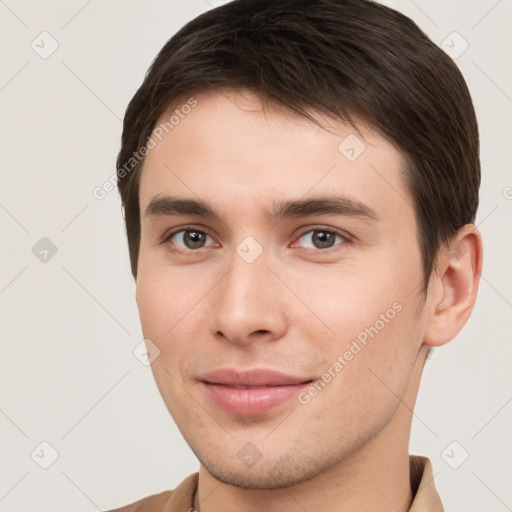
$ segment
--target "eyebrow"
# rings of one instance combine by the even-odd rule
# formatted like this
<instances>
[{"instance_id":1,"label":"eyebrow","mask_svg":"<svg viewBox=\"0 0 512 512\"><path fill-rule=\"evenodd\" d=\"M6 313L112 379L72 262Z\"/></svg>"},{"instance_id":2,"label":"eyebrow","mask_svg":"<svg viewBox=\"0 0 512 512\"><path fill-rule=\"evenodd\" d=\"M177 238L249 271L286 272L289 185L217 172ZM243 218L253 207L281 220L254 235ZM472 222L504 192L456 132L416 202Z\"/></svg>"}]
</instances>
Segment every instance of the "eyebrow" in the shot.
<instances>
[{"instance_id":1,"label":"eyebrow","mask_svg":"<svg viewBox=\"0 0 512 512\"><path fill-rule=\"evenodd\" d=\"M327 195L303 199L287 201L274 204L271 209L265 212L265 218L270 221L277 221L287 218L294 218L315 215L338 215L363 218L373 221L378 221L378 216L374 209L355 199L344 196ZM201 200L163 195L157 195L151 199L145 211L145 216L153 216L192 215L207 218L219 219L224 221L223 217L210 205L206 202Z\"/></svg>"}]
</instances>

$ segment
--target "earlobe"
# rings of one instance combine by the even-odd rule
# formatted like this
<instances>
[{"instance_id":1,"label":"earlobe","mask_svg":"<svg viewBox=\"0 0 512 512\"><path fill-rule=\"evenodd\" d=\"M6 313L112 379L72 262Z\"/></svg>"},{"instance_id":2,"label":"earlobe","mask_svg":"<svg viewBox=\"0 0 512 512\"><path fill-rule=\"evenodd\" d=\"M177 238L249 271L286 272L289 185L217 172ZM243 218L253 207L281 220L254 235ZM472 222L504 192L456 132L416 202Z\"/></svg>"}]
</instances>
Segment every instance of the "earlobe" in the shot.
<instances>
[{"instance_id":1,"label":"earlobe","mask_svg":"<svg viewBox=\"0 0 512 512\"><path fill-rule=\"evenodd\" d=\"M469 318L476 299L482 266L482 259L483 253L481 236L477 228L472 224L467 224L456 233L449 246L442 251L438 259L436 270L432 276L428 291L427 301L428 307L423 340L426 345L433 346L440 346L452 340L461 330Z\"/></svg>"}]
</instances>

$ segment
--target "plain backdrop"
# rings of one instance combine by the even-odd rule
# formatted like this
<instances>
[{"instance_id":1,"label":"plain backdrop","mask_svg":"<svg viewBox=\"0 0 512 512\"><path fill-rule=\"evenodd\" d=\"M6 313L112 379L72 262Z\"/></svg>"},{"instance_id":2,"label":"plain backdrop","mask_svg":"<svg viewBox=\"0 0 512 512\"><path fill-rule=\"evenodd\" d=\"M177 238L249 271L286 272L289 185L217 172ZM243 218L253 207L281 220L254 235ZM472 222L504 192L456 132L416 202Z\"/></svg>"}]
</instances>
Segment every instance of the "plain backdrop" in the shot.
<instances>
[{"instance_id":1,"label":"plain backdrop","mask_svg":"<svg viewBox=\"0 0 512 512\"><path fill-rule=\"evenodd\" d=\"M100 201L91 192L114 174L124 111L159 48L185 23L220 2L197 0L144 1L86 0L63 1L1 0L0 5L1 41L0 99L1 147L1 188L0 197L1 251L0 298L1 313L0 394L1 461L0 466L0 511L91 511L109 509L173 487L198 469L198 463L169 416L150 372L132 353L142 340L118 194L114 190ZM480 124L483 177L478 223L485 242L485 257L479 296L473 315L459 336L446 346L435 351L426 367L413 422L410 452L429 456L433 464L436 484L447 510L499 512L512 509L511 458L512 390L510 383L512 290L510 273L512 189L511 161L512 127L512 2L508 0L435 1L399 0L385 3L412 17L435 42L454 55L472 93Z\"/></svg>"}]
</instances>

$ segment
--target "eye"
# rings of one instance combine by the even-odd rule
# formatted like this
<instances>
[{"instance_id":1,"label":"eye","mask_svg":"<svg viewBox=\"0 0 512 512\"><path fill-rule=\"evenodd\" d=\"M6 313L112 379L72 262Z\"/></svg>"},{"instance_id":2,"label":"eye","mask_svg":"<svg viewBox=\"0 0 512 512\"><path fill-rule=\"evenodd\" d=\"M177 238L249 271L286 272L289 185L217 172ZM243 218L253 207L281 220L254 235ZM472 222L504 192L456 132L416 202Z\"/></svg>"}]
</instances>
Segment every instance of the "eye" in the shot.
<instances>
[{"instance_id":1,"label":"eye","mask_svg":"<svg viewBox=\"0 0 512 512\"><path fill-rule=\"evenodd\" d=\"M192 228L182 228L170 233L165 238L164 242L170 242L183 251L201 249L207 247L205 244L207 239L214 240L203 231Z\"/></svg>"},{"instance_id":2,"label":"eye","mask_svg":"<svg viewBox=\"0 0 512 512\"><path fill-rule=\"evenodd\" d=\"M203 231L192 227L184 228L182 227L166 235L163 242L175 246L177 251L186 252L195 252L200 249L215 246L213 238ZM348 237L344 234L332 229L320 228L316 228L303 233L298 240L292 247L298 246L321 252L327 252L326 250L348 241Z\"/></svg>"},{"instance_id":3,"label":"eye","mask_svg":"<svg viewBox=\"0 0 512 512\"><path fill-rule=\"evenodd\" d=\"M340 245L347 240L344 235L333 230L318 228L305 232L299 239L299 244L303 247L310 248L316 250L323 250L328 249L335 245ZM307 247L308 242L314 246ZM338 240L339 244L336 244L336 240Z\"/></svg>"}]
</instances>

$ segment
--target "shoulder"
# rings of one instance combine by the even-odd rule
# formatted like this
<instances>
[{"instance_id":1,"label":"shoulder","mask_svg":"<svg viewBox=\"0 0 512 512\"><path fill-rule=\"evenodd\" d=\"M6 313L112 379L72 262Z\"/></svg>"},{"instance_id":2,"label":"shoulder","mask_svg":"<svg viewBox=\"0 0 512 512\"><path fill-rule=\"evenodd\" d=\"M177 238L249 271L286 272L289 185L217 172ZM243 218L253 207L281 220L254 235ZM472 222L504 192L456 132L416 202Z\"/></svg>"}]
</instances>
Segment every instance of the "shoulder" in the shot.
<instances>
[{"instance_id":1,"label":"shoulder","mask_svg":"<svg viewBox=\"0 0 512 512\"><path fill-rule=\"evenodd\" d=\"M113 509L107 512L139 512L150 511L163 510L165 506L169 501L173 493L174 492L169 490L161 493L149 496L139 500L129 505L124 506L120 508Z\"/></svg>"},{"instance_id":2,"label":"shoulder","mask_svg":"<svg viewBox=\"0 0 512 512\"><path fill-rule=\"evenodd\" d=\"M193 509L193 502L198 483L198 472L189 476L183 481L173 490L169 490L143 498L131 504L118 508L107 511L109 512L173 512L177 511L182 512Z\"/></svg>"}]
</instances>

